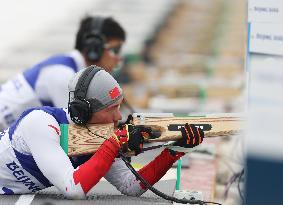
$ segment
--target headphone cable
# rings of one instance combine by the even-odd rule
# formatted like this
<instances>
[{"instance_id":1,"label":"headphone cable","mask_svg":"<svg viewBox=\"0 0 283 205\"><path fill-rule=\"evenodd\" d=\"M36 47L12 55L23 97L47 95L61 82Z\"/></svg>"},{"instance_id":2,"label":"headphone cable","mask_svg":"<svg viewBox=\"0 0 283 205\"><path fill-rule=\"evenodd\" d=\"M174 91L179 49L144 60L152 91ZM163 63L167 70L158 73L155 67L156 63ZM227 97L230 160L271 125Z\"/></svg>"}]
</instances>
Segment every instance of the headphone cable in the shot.
<instances>
[{"instance_id":1,"label":"headphone cable","mask_svg":"<svg viewBox=\"0 0 283 205\"><path fill-rule=\"evenodd\" d=\"M126 157L120 148L119 153L119 155L126 165L130 170L136 177L136 178L140 180L146 188L150 190L155 194L160 197L166 200L178 203L187 204L195 204L204 205L211 204L222 205L219 203L215 202L211 202L199 200L196 200L192 198L191 199L187 199L183 198L184 199L179 199L175 197L167 195L164 193L160 191L155 188L138 173L133 167L130 163L127 158L127 155ZM96 136L107 140L107 138L101 135L95 133L90 130L86 124L85 126L87 129L91 134Z\"/></svg>"}]
</instances>

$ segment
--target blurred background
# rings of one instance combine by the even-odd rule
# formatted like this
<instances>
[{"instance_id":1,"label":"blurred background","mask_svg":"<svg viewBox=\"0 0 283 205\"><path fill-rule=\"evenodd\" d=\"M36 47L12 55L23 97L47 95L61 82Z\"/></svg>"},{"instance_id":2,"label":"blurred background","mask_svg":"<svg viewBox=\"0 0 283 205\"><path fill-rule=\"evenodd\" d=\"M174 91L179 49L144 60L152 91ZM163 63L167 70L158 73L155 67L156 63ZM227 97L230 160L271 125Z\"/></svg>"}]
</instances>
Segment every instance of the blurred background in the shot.
<instances>
[{"instance_id":1,"label":"blurred background","mask_svg":"<svg viewBox=\"0 0 283 205\"><path fill-rule=\"evenodd\" d=\"M127 40L122 51L124 61L115 71L113 75L123 87L126 100L128 105L122 108L124 118L132 111L139 112L170 112L196 114L210 113L245 112L245 63L247 35L247 4L245 0L115 0L62 0L58 1L52 0L45 1L31 0L9 0L1 3L0 10L1 16L0 21L1 29L0 36L2 40L0 45L0 82L2 83L17 73L54 54L67 52L74 48L75 37L80 21L86 14L95 15L112 16L124 27L127 33ZM237 153L236 148L237 138L222 140L218 139L207 142L220 156L226 156L224 161L216 157L208 159L202 159L204 163L199 165L203 167L202 173L194 173L203 177L204 182L212 179L213 183L196 187L203 190L206 199L220 198L224 196L225 189L229 188L231 179L243 163L232 159ZM233 201L239 199L239 194L235 191L229 200ZM183 187L187 188L184 179ZM188 181L189 186L194 182ZM202 158L198 156L198 161Z\"/></svg>"},{"instance_id":2,"label":"blurred background","mask_svg":"<svg viewBox=\"0 0 283 205\"><path fill-rule=\"evenodd\" d=\"M244 111L242 90L245 86L244 67L246 40L246 2L242 0L237 1L229 0L158 0L154 1L146 0L121 0L117 1L107 0L83 0L78 3L76 0L46 1L27 0L23 1L12 0L0 6L1 17L0 21L1 27L0 36L2 40L0 48L0 82L4 81L10 77L49 56L58 53L64 53L74 48L75 37L80 21L86 14L95 15L112 16L126 28L128 38L123 49L124 64L115 70L114 76L124 88L126 100L135 111L190 113L237 112Z\"/></svg>"}]
</instances>

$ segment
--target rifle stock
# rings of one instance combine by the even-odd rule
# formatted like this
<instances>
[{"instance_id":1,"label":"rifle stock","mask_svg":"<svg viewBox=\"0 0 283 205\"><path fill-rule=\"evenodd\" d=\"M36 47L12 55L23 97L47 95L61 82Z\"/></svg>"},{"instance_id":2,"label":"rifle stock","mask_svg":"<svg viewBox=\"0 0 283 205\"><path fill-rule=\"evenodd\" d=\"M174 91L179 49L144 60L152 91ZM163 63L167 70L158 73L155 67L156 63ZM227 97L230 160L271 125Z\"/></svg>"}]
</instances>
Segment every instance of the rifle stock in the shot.
<instances>
[{"instance_id":1,"label":"rifle stock","mask_svg":"<svg viewBox=\"0 0 283 205\"><path fill-rule=\"evenodd\" d=\"M70 124L64 124L60 125L61 134L60 139L60 144L63 149L68 156L76 156L90 154L94 153L101 145L102 143L112 135L114 128L114 124L110 123L111 124L89 124L85 126L81 126Z\"/></svg>"}]
</instances>

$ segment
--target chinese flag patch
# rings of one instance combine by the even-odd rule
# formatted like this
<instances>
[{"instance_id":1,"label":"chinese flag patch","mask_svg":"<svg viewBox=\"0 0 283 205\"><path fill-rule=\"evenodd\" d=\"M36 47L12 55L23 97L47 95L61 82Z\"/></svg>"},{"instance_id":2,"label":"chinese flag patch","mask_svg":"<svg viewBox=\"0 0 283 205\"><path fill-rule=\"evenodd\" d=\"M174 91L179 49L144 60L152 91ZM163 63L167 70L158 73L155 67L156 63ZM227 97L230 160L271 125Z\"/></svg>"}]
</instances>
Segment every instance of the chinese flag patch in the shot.
<instances>
[{"instance_id":1,"label":"chinese flag patch","mask_svg":"<svg viewBox=\"0 0 283 205\"><path fill-rule=\"evenodd\" d=\"M111 99L115 99L116 98L120 95L120 91L119 91L118 87L114 87L113 89L109 91L109 97L110 95Z\"/></svg>"}]
</instances>

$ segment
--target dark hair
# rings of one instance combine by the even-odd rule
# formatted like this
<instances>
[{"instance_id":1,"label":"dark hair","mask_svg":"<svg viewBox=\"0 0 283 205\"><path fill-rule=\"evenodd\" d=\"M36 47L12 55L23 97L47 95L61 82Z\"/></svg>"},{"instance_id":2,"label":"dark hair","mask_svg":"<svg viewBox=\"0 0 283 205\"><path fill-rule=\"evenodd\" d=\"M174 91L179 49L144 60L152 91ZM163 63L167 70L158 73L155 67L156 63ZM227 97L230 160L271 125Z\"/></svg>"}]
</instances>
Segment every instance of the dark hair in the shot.
<instances>
[{"instance_id":1,"label":"dark hair","mask_svg":"<svg viewBox=\"0 0 283 205\"><path fill-rule=\"evenodd\" d=\"M104 18L103 23L101 26L101 34L108 40L113 38L120 39L124 41L126 40L126 35L125 31L120 24L111 17L102 17ZM81 20L79 29L76 36L75 48L81 51L84 49L82 40L84 35L90 33L93 29L94 31L93 25L94 26L92 22L93 22L95 18L99 18L99 16L87 16Z\"/></svg>"}]
</instances>

